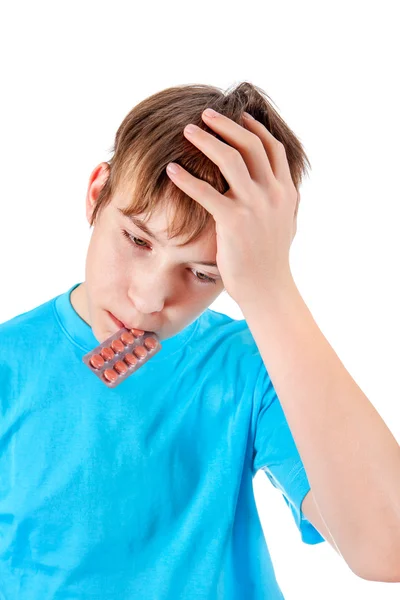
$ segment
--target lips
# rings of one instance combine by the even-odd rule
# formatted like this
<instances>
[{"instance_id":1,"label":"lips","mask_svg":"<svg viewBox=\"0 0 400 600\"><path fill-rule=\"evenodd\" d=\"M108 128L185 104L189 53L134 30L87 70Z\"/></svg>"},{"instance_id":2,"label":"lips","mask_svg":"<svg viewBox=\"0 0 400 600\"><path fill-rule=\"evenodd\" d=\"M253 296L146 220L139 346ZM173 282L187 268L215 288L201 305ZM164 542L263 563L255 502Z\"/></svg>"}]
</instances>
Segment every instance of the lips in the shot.
<instances>
[{"instance_id":1,"label":"lips","mask_svg":"<svg viewBox=\"0 0 400 600\"><path fill-rule=\"evenodd\" d=\"M113 320L116 325L120 328L128 328L118 319L114 316L111 312L107 311Z\"/></svg>"},{"instance_id":2,"label":"lips","mask_svg":"<svg viewBox=\"0 0 400 600\"><path fill-rule=\"evenodd\" d=\"M113 315L111 312L107 311L113 320L116 325L117 325L119 329L123 328L130 329L136 329L145 331L149 331L148 330L142 327L136 326L132 326L125 324Z\"/></svg>"}]
</instances>

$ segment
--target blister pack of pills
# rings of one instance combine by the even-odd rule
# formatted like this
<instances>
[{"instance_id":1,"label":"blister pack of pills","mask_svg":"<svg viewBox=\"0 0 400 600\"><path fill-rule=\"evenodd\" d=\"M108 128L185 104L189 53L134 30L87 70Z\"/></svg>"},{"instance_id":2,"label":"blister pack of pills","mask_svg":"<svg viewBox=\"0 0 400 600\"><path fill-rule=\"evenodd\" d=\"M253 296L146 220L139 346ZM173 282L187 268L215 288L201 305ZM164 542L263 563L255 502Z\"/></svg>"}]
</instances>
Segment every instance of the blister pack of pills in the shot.
<instances>
[{"instance_id":1,"label":"blister pack of pills","mask_svg":"<svg viewBox=\"0 0 400 600\"><path fill-rule=\"evenodd\" d=\"M84 356L83 361L94 374L109 388L114 388L136 371L155 355L162 348L158 336L154 332L132 329L122 328Z\"/></svg>"}]
</instances>

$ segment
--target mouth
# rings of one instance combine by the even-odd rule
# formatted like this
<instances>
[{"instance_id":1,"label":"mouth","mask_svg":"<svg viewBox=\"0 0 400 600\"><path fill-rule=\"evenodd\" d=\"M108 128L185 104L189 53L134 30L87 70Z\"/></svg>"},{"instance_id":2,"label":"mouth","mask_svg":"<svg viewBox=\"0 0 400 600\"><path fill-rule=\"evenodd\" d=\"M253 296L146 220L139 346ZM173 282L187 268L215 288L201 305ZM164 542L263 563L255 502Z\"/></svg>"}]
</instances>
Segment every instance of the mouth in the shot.
<instances>
[{"instance_id":1,"label":"mouth","mask_svg":"<svg viewBox=\"0 0 400 600\"><path fill-rule=\"evenodd\" d=\"M119 329L124 328L130 329L130 327L128 327L122 322L114 316L111 312L107 311L114 323L117 325Z\"/></svg>"},{"instance_id":2,"label":"mouth","mask_svg":"<svg viewBox=\"0 0 400 600\"><path fill-rule=\"evenodd\" d=\"M119 329L123 328L130 329L137 329L143 331L148 331L148 330L142 327L132 326L125 324L113 315L111 312L107 311L110 316L115 324L117 325Z\"/></svg>"}]
</instances>

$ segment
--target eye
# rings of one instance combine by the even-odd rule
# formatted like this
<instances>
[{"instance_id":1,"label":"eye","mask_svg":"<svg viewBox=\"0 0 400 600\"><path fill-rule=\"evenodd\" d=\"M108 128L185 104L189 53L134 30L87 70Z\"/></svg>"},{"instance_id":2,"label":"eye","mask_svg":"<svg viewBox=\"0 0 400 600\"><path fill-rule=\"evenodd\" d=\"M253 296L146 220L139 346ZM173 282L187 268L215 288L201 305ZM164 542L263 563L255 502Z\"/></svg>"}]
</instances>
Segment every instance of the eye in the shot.
<instances>
[{"instance_id":1,"label":"eye","mask_svg":"<svg viewBox=\"0 0 400 600\"><path fill-rule=\"evenodd\" d=\"M194 276L199 283L211 283L216 284L216 279L210 277L202 273L195 270L195 273L199 274ZM201 275L204 279L198 277L198 275Z\"/></svg>"},{"instance_id":2,"label":"eye","mask_svg":"<svg viewBox=\"0 0 400 600\"><path fill-rule=\"evenodd\" d=\"M130 245L139 250L147 247L147 243L139 238L136 237L130 234L125 230L122 230L122 235L129 241ZM202 284L216 284L217 279L208 276L202 273L195 270L191 271L197 283ZM142 242L142 244L138 244L137 242ZM196 273L197 275L193 274ZM201 277L197 276L200 275Z\"/></svg>"},{"instance_id":3,"label":"eye","mask_svg":"<svg viewBox=\"0 0 400 600\"><path fill-rule=\"evenodd\" d=\"M122 230L122 233L125 238L131 243L131 245L143 248L147 246L146 242L145 242L139 238L136 237L130 234L125 230ZM138 244L136 243L137 241L141 242L145 245Z\"/></svg>"}]
</instances>

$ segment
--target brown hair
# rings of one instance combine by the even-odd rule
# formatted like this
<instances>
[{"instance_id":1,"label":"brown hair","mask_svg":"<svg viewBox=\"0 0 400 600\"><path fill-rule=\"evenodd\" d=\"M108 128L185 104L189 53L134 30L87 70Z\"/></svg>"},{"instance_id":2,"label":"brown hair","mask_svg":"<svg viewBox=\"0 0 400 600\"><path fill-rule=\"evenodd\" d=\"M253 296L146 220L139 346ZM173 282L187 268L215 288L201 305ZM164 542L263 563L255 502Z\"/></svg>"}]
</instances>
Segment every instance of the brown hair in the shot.
<instances>
[{"instance_id":1,"label":"brown hair","mask_svg":"<svg viewBox=\"0 0 400 600\"><path fill-rule=\"evenodd\" d=\"M211 107L241 125L243 112L248 112L265 126L284 146L294 185L299 189L303 176L311 166L300 142L273 107L268 96L262 89L248 82L243 82L225 91L212 85L190 84L171 87L152 95L135 106L124 119L117 131L114 144L110 151L115 153L109 163L109 176L100 192L91 217L91 227L101 210L108 204L116 190L128 190L131 200L127 212L131 215L146 213L145 222L161 203L173 203L174 215L167 234L171 238L182 235L186 236L185 245L196 239L214 220L209 212L175 185L165 171L168 162L176 162L194 176L206 181L222 194L228 192L229 186L218 166L183 136L183 129L189 123L194 123L220 140L225 141L204 123L200 115L206 107Z\"/></svg>"}]
</instances>

